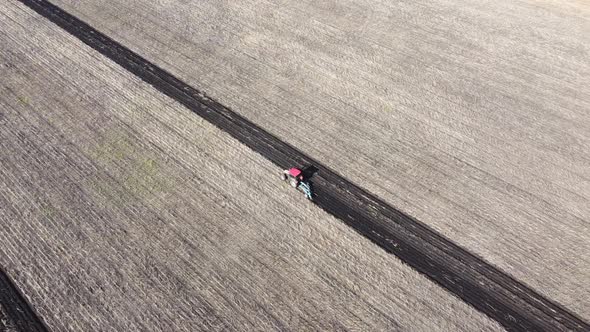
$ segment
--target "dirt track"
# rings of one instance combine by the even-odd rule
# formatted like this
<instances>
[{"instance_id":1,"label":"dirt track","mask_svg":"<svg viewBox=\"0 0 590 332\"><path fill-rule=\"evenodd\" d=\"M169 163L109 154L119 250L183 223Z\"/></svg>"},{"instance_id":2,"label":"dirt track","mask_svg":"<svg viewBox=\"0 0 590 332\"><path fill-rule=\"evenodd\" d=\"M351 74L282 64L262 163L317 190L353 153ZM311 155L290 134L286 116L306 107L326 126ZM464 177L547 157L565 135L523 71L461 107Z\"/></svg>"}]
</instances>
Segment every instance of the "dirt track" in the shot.
<instances>
[{"instance_id":1,"label":"dirt track","mask_svg":"<svg viewBox=\"0 0 590 332\"><path fill-rule=\"evenodd\" d=\"M278 329L442 330L499 330L499 326L320 211L268 175L280 172L276 167L97 54L44 19L38 17L13 0L0 11L1 64L0 145L3 152L1 161L0 218L6 226L0 232L1 262L53 330L113 330Z\"/></svg>"},{"instance_id":2,"label":"dirt track","mask_svg":"<svg viewBox=\"0 0 590 332\"><path fill-rule=\"evenodd\" d=\"M550 2L503 1L484 3L473 1L400 2L324 2L326 9L317 2L217 1L190 2L174 1L145 4L134 1L104 1L72 5L72 1L60 0L56 3L267 129L397 207L429 225L476 254L586 318L590 317L589 258L590 181L588 152L590 120L588 116L590 76L588 50L590 31L588 6L580 2Z\"/></svg>"}]
</instances>

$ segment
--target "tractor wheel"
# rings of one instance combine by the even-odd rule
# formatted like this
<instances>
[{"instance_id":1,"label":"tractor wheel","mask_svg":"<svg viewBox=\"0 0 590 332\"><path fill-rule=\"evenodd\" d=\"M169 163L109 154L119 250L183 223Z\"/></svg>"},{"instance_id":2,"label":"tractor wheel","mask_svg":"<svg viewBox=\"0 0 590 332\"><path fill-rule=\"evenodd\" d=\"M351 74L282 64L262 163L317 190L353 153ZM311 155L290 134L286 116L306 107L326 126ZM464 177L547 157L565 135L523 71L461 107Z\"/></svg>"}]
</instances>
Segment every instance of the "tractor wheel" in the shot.
<instances>
[{"instance_id":1,"label":"tractor wheel","mask_svg":"<svg viewBox=\"0 0 590 332\"><path fill-rule=\"evenodd\" d=\"M286 181L287 179L287 175L284 173L282 173L281 177L283 181Z\"/></svg>"},{"instance_id":2,"label":"tractor wheel","mask_svg":"<svg viewBox=\"0 0 590 332\"><path fill-rule=\"evenodd\" d=\"M292 177L289 181L290 185L294 188L297 188L298 184L298 183L297 179L293 178Z\"/></svg>"}]
</instances>

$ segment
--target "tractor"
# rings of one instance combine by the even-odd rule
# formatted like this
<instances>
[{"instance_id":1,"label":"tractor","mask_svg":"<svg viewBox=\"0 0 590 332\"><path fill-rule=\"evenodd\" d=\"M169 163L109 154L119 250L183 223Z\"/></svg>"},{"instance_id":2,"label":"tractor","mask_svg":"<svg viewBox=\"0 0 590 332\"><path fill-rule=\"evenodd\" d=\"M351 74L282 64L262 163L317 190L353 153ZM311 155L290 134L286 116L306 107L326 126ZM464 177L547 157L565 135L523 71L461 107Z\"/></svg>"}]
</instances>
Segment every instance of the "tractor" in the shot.
<instances>
[{"instance_id":1,"label":"tractor","mask_svg":"<svg viewBox=\"0 0 590 332\"><path fill-rule=\"evenodd\" d=\"M312 190L310 181L305 177L303 171L300 169L294 167L287 170L284 170L282 174L282 180L288 182L290 186L299 190L303 192L309 200L312 200L313 198Z\"/></svg>"}]
</instances>

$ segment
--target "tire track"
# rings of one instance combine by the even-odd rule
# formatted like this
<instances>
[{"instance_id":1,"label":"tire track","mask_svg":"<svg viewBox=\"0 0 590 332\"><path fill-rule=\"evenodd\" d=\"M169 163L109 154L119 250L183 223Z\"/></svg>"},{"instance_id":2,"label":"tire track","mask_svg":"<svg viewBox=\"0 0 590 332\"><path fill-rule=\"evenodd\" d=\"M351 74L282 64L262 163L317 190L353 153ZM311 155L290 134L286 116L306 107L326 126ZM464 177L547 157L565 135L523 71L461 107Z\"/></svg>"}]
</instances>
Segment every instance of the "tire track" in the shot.
<instances>
[{"instance_id":1,"label":"tire track","mask_svg":"<svg viewBox=\"0 0 590 332\"><path fill-rule=\"evenodd\" d=\"M558 331L577 331L590 330L590 325L560 305L548 299L445 238L422 223L404 214L273 135L178 79L174 76L54 5L44 0L18 0L26 5L166 95L178 101L197 114L282 168L294 165L315 165L319 171L313 179L317 195L316 204L409 265L474 307L497 321L507 329L514 331L535 330Z\"/></svg>"}]
</instances>

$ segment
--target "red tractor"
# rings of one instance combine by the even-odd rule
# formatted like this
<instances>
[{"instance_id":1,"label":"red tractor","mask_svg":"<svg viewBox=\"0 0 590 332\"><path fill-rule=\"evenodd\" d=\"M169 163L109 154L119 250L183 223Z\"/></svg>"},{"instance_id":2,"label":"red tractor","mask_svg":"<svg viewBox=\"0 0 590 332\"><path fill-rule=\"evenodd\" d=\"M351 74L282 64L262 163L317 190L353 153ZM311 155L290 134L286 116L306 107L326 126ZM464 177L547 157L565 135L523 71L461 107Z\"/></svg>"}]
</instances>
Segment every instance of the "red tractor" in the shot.
<instances>
[{"instance_id":1,"label":"red tractor","mask_svg":"<svg viewBox=\"0 0 590 332\"><path fill-rule=\"evenodd\" d=\"M284 170L282 176L283 181L287 181L292 187L303 191L308 199L312 200L313 195L312 194L311 186L309 182L305 177L302 170L294 167L287 170Z\"/></svg>"}]
</instances>

